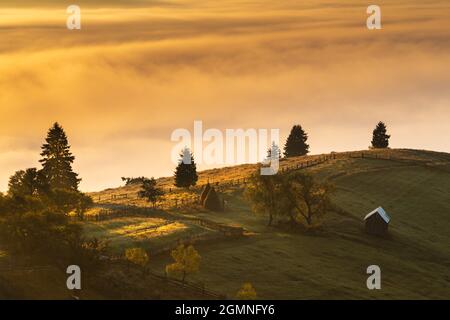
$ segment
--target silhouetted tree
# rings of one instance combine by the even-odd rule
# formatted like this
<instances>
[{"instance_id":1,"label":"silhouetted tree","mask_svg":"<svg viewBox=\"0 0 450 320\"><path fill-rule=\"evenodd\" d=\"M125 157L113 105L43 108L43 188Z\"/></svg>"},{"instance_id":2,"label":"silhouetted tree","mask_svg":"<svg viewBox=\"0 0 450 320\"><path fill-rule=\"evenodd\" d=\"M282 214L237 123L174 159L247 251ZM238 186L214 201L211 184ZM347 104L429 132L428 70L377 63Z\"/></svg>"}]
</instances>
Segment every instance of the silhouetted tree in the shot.
<instances>
[{"instance_id":1,"label":"silhouetted tree","mask_svg":"<svg viewBox=\"0 0 450 320\"><path fill-rule=\"evenodd\" d=\"M252 208L255 212L268 215L268 226L271 226L275 216L283 214L283 209L280 201L283 195L280 193L281 189L281 184L283 177L280 175L261 175L258 169L249 179L249 183L247 186L245 193L246 198L251 202Z\"/></svg>"},{"instance_id":2,"label":"silhouetted tree","mask_svg":"<svg viewBox=\"0 0 450 320\"><path fill-rule=\"evenodd\" d=\"M14 173L9 179L8 186L8 194L11 196L18 195L16 196L23 195L32 195L32 190L30 193L29 187L25 186L24 181L25 171L23 170L19 170Z\"/></svg>"},{"instance_id":3,"label":"silhouetted tree","mask_svg":"<svg viewBox=\"0 0 450 320\"><path fill-rule=\"evenodd\" d=\"M80 192L81 191L59 188L51 190L50 197L50 201L47 205L51 208L56 212L60 212L66 214L74 210L80 219L83 219L85 211L93 205L93 201L91 197Z\"/></svg>"},{"instance_id":4,"label":"silhouetted tree","mask_svg":"<svg viewBox=\"0 0 450 320\"><path fill-rule=\"evenodd\" d=\"M9 208L8 207L8 202L6 197L0 191L0 216L5 214L7 213Z\"/></svg>"},{"instance_id":5,"label":"silhouetted tree","mask_svg":"<svg viewBox=\"0 0 450 320\"><path fill-rule=\"evenodd\" d=\"M275 216L280 217L287 217L292 224L296 224L300 220L304 220L308 226L313 226L316 218L324 215L329 208L330 202L330 196L333 191L333 186L326 182L318 182L311 175L307 175L299 171L295 171L288 174L281 174L265 176L258 174L258 172L251 177L245 193L246 197L251 202L252 208L255 212L267 214L269 217L268 225L270 226Z\"/></svg>"},{"instance_id":6,"label":"silhouetted tree","mask_svg":"<svg viewBox=\"0 0 450 320\"><path fill-rule=\"evenodd\" d=\"M157 183L155 179L153 177L150 179L144 178L142 181L142 188L139 192L139 197L144 198L148 199L146 200L153 204L154 208L156 203L158 199L158 198L164 195L164 191L160 188L157 187Z\"/></svg>"},{"instance_id":7,"label":"silhouetted tree","mask_svg":"<svg viewBox=\"0 0 450 320\"><path fill-rule=\"evenodd\" d=\"M387 148L389 145L389 141L390 135L387 135L387 131L386 126L383 122L380 121L377 125L375 129L373 131L373 137L371 142L373 148Z\"/></svg>"},{"instance_id":8,"label":"silhouetted tree","mask_svg":"<svg viewBox=\"0 0 450 320\"><path fill-rule=\"evenodd\" d=\"M48 184L44 175L42 171L39 171L35 168L29 168L29 169L17 171L14 175L10 177L8 185L8 194L12 196L34 196L48 192Z\"/></svg>"},{"instance_id":9,"label":"silhouetted tree","mask_svg":"<svg viewBox=\"0 0 450 320\"><path fill-rule=\"evenodd\" d=\"M308 138L307 134L300 125L294 125L287 139L284 149L284 154L286 158L307 155L309 152L309 146L306 142Z\"/></svg>"},{"instance_id":10,"label":"silhouetted tree","mask_svg":"<svg viewBox=\"0 0 450 320\"><path fill-rule=\"evenodd\" d=\"M84 220L84 213L90 208L94 205L94 203L93 199L89 196L83 193L79 192L79 195L77 200L75 203L75 211L77 215L77 216L80 220Z\"/></svg>"},{"instance_id":11,"label":"silhouetted tree","mask_svg":"<svg viewBox=\"0 0 450 320\"><path fill-rule=\"evenodd\" d=\"M43 157L40 161L43 167L42 171L52 189L57 188L64 189L77 190L79 182L82 180L78 178L78 174L72 171L72 164L75 158L70 151L70 146L68 143L67 137L62 127L56 122L49 130L46 139L46 143L42 145L42 149L41 156Z\"/></svg>"},{"instance_id":12,"label":"silhouetted tree","mask_svg":"<svg viewBox=\"0 0 450 320\"><path fill-rule=\"evenodd\" d=\"M175 185L178 187L188 188L195 185L198 179L198 176L196 170L196 166L193 155L188 148L184 148L180 155L181 158L175 172Z\"/></svg>"},{"instance_id":13,"label":"silhouetted tree","mask_svg":"<svg viewBox=\"0 0 450 320\"><path fill-rule=\"evenodd\" d=\"M282 193L286 201L285 202L284 210L289 216L292 222L296 222L299 217L303 217L308 226L313 226L313 218L320 217L326 213L330 206L330 196L334 189L334 186L326 182L319 182L311 175L303 173L299 171L295 171L292 173L287 175L283 181L282 186Z\"/></svg>"},{"instance_id":14,"label":"silhouetted tree","mask_svg":"<svg viewBox=\"0 0 450 320\"><path fill-rule=\"evenodd\" d=\"M145 183L143 182L149 178L145 178L147 177L141 176L143 177L121 177L121 180L124 181L126 186L131 185L140 184Z\"/></svg>"}]
</instances>

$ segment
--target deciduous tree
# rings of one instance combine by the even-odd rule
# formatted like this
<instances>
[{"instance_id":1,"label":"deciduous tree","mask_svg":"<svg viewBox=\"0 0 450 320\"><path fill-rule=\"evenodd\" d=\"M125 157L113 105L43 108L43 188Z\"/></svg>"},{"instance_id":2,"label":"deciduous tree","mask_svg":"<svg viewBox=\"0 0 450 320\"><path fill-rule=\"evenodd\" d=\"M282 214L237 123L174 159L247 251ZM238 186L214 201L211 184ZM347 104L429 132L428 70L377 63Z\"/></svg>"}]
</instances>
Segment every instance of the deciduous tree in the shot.
<instances>
[{"instance_id":1,"label":"deciduous tree","mask_svg":"<svg viewBox=\"0 0 450 320\"><path fill-rule=\"evenodd\" d=\"M125 254L127 261L138 266L142 268L143 274L145 275L147 271L148 261L149 263L149 257L147 253L144 249L140 248L128 248L130 249L126 249Z\"/></svg>"},{"instance_id":2,"label":"deciduous tree","mask_svg":"<svg viewBox=\"0 0 450 320\"><path fill-rule=\"evenodd\" d=\"M333 190L333 186L329 183L316 181L312 175L306 174L296 171L285 177L282 186L282 193L285 196L286 210L290 217L291 221L295 222L299 216L303 217L308 226L312 226L315 218L319 217L324 215L329 207L330 201L330 195Z\"/></svg>"},{"instance_id":3,"label":"deciduous tree","mask_svg":"<svg viewBox=\"0 0 450 320\"><path fill-rule=\"evenodd\" d=\"M25 170L18 170L14 175L10 177L8 185L8 194L12 196L35 196L40 194L44 194L48 192L48 184L44 175L42 171L39 171L35 168L29 168Z\"/></svg>"},{"instance_id":4,"label":"deciduous tree","mask_svg":"<svg viewBox=\"0 0 450 320\"><path fill-rule=\"evenodd\" d=\"M251 202L252 208L254 212L265 214L268 216L268 226L271 226L274 218L274 216L282 214L281 198L283 194L280 194L281 188L281 182L282 176L278 174L276 175L261 175L258 169L250 178L245 193L246 198Z\"/></svg>"},{"instance_id":5,"label":"deciduous tree","mask_svg":"<svg viewBox=\"0 0 450 320\"><path fill-rule=\"evenodd\" d=\"M150 180L146 178L142 180L142 188L139 192L139 197L148 199L146 200L150 202L154 205L152 206L155 207L157 201L160 197L164 195L164 193L163 189L157 187L157 183L153 176Z\"/></svg>"},{"instance_id":6,"label":"deciduous tree","mask_svg":"<svg viewBox=\"0 0 450 320\"><path fill-rule=\"evenodd\" d=\"M186 246L182 244L175 249L170 253L175 262L171 264L166 266L166 273L169 275L177 276L181 277L182 282L184 283L187 276L188 275L198 272L201 258L199 254L192 245Z\"/></svg>"}]
</instances>

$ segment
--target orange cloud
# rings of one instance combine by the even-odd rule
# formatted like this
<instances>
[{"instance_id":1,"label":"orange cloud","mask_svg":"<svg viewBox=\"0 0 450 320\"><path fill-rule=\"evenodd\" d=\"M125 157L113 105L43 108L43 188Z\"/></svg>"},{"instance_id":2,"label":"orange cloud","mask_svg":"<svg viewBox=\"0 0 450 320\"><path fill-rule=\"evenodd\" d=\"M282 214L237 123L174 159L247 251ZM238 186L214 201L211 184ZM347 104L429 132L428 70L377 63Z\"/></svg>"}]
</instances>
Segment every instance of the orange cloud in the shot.
<instances>
[{"instance_id":1,"label":"orange cloud","mask_svg":"<svg viewBox=\"0 0 450 320\"><path fill-rule=\"evenodd\" d=\"M2 37L0 48L0 189L4 189L9 175L24 167L37 165L39 146L51 122L58 121L66 128L76 157L76 168L83 178L82 188L92 190L119 184L120 176L145 175L167 175L172 173L170 132L179 127L191 128L193 120L203 120L206 127L229 128L280 128L284 138L293 123L301 122L310 134L310 142L313 153L364 148L369 144L372 126L381 118L388 123L394 147L410 147L450 151L449 140L435 138L450 135L448 122L450 95L446 87L450 79L449 7L436 0L426 3L406 1L383 5L383 31L368 31L365 27L365 8L355 1L299 1L286 3L226 1L220 4L215 1L160 3L149 8L143 3L127 7L121 2L104 2L105 7L90 7L83 11L82 31L65 30L65 11L58 8L20 9L0 8L0 16L10 17L0 22Z\"/></svg>"}]
</instances>

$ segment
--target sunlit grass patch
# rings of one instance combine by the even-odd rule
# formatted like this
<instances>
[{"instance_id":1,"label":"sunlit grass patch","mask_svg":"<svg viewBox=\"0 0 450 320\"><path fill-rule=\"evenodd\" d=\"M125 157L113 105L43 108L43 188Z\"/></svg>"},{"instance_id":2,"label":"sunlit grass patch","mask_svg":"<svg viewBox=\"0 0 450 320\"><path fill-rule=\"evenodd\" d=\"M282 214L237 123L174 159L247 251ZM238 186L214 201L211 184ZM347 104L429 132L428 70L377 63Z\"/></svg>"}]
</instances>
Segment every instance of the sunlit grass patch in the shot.
<instances>
[{"instance_id":1,"label":"sunlit grass patch","mask_svg":"<svg viewBox=\"0 0 450 320\"><path fill-rule=\"evenodd\" d=\"M167 223L167 220L159 218L131 217L125 217L123 218L119 218L97 222L89 222L85 223L85 231L88 236L103 238L110 238L118 235L130 233L147 228L159 226Z\"/></svg>"},{"instance_id":2,"label":"sunlit grass patch","mask_svg":"<svg viewBox=\"0 0 450 320\"><path fill-rule=\"evenodd\" d=\"M96 222L84 222L84 233L87 238L97 238L103 240L108 241L111 252L118 254L122 254L125 249L132 247L140 247L148 250L151 252L155 252L176 242L180 239L188 239L188 237L209 234L215 233L197 225L183 222L160 218L142 217L124 217L114 219Z\"/></svg>"},{"instance_id":3,"label":"sunlit grass patch","mask_svg":"<svg viewBox=\"0 0 450 320\"><path fill-rule=\"evenodd\" d=\"M111 231L110 233L115 235L126 236L138 240L144 240L150 238L161 236L180 231L185 229L188 227L184 224L179 222L168 222L158 225L148 223L144 223L129 225Z\"/></svg>"}]
</instances>

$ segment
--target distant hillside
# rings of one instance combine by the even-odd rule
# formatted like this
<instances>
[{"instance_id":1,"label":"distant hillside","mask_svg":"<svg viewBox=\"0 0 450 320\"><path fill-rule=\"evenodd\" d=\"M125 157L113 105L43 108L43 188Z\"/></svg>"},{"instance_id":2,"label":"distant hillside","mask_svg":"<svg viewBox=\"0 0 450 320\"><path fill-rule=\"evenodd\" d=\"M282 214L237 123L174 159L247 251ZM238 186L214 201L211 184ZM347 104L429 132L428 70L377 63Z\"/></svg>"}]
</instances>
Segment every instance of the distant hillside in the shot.
<instances>
[{"instance_id":1,"label":"distant hillside","mask_svg":"<svg viewBox=\"0 0 450 320\"><path fill-rule=\"evenodd\" d=\"M83 222L85 237L108 241L110 257L120 257L127 248L138 247L146 249L150 256L150 273L145 282L138 270L126 270L120 260L111 260L100 274L84 283L83 293L78 293L82 299L100 298L129 299L179 299L187 298L208 299L221 296L233 298L244 282L251 282L261 299L450 299L450 177L450 154L417 150L395 149L391 150L369 150L308 156L281 160L281 171L302 170L333 183L336 190L332 197L333 208L325 215L321 227L313 232L287 229L282 226L267 227L267 217L253 213L244 195L248 176L255 171L257 165L243 165L200 172L199 186L187 190L174 188L172 177L160 178L157 182L168 192L156 210L148 203L137 197L139 185L121 187L91 194L96 203ZM72 293L65 288L65 273L53 268L28 265L0 250L0 298L51 298L72 299ZM173 261L169 251L180 243L193 243L201 256L201 264L199 273L189 276L186 287L175 281L169 282L164 278L165 266ZM377 206L382 206L391 217L388 238L379 238L364 233L363 217ZM200 206L197 201L202 187L208 180L216 185L219 195L226 201L226 210L220 213L208 211ZM366 286L366 267L374 264L380 266L382 273L382 289L370 291ZM243 234L236 235L222 232L231 228L245 230Z\"/></svg>"},{"instance_id":2,"label":"distant hillside","mask_svg":"<svg viewBox=\"0 0 450 320\"><path fill-rule=\"evenodd\" d=\"M211 239L206 241L198 241L195 245L202 257L201 270L191 281L204 284L207 288L224 293L232 297L245 280L251 282L256 289L259 297L269 299L425 299L429 298L450 299L450 273L450 154L418 150L396 149L392 150L369 150L292 158L281 162L281 170L305 170L319 178L331 180L337 188L332 200L335 209L327 213L321 230L313 234L266 227L266 217L253 213L243 194L246 177L256 169L256 165L244 165L200 172L200 186L208 180L219 183L220 194L227 201L227 210L222 213L209 212L197 206L182 205L181 199L195 199L201 188L185 191L174 188L172 177L157 180L168 191L167 200L176 201L178 205L164 210L171 214L169 231L165 222L156 232L145 227L149 222L140 218L91 223L90 230L96 234L104 234L116 244L118 250L138 244L153 253L158 243L168 243L202 234L202 239ZM133 197L140 186L128 186L93 194L94 198L100 197L99 207L115 208L121 213L127 206L149 207L145 201ZM363 216L378 206L383 206L391 217L388 239L373 237L364 232ZM243 238L219 238L211 229L203 231L186 219L206 219L219 223L241 227L248 231ZM382 272L382 291L369 291L366 287L366 267L373 264L380 265ZM171 261L169 253L161 253L152 259L151 269L157 273L162 273L165 265ZM122 193L130 196L121 198Z\"/></svg>"},{"instance_id":3,"label":"distant hillside","mask_svg":"<svg viewBox=\"0 0 450 320\"><path fill-rule=\"evenodd\" d=\"M393 161L414 162L428 166L436 166L450 162L450 154L446 153L422 150L404 149L378 149L374 150L366 150L304 156L280 160L280 171L289 170L308 165L314 165L314 163L324 161L328 162L332 160L339 159L357 158L364 156L368 158L389 159ZM238 183L244 179L249 177L257 168L257 164L245 164L201 171L200 171L197 186L203 186L208 182L221 184L233 182ZM95 200L99 197L104 199L109 198L113 195L119 196L118 199L114 199L112 203L123 203L120 196L125 194L136 195L140 188L139 184L111 188L98 192L89 193ZM163 177L157 179L159 186L172 191L174 188L174 177Z\"/></svg>"}]
</instances>

